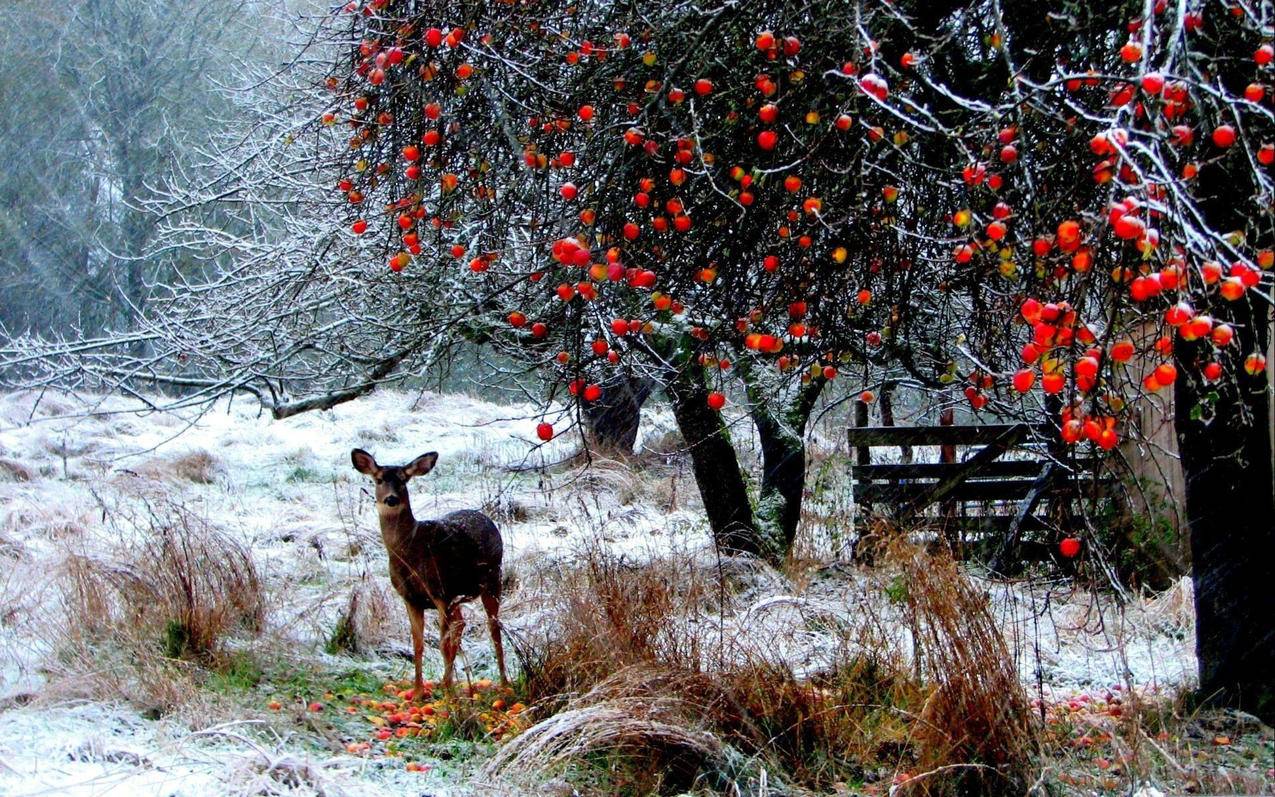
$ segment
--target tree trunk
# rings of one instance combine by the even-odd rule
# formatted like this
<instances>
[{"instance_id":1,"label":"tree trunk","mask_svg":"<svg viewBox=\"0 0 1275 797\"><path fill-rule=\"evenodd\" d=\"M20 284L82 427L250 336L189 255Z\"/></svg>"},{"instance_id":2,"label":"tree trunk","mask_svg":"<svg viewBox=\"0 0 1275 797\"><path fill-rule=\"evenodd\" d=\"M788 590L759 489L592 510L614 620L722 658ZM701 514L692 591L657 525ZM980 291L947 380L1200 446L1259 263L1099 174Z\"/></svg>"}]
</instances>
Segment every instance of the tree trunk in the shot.
<instances>
[{"instance_id":1,"label":"tree trunk","mask_svg":"<svg viewBox=\"0 0 1275 797\"><path fill-rule=\"evenodd\" d=\"M761 442L763 475L757 505L756 522L767 538L781 544L785 552L791 548L801 516L806 470L806 453L803 430L793 428L765 412L754 412L754 420Z\"/></svg>"},{"instance_id":2,"label":"tree trunk","mask_svg":"<svg viewBox=\"0 0 1275 797\"><path fill-rule=\"evenodd\" d=\"M893 408L893 392L894 388L892 383L888 383L882 386L878 397L882 426L894 427L895 423ZM912 446L906 445L900 445L900 463L905 464L912 464L914 457L914 452Z\"/></svg>"},{"instance_id":3,"label":"tree trunk","mask_svg":"<svg viewBox=\"0 0 1275 797\"><path fill-rule=\"evenodd\" d=\"M827 381L820 377L800 387L789 403L783 404L754 379L754 371L742 366L739 371L747 387L753 420L762 448L762 479L756 508L756 524L764 538L781 547L784 556L791 547L801 518L806 472L805 429L816 400Z\"/></svg>"},{"instance_id":4,"label":"tree trunk","mask_svg":"<svg viewBox=\"0 0 1275 797\"><path fill-rule=\"evenodd\" d=\"M867 402L861 399L856 399L854 403L854 426L858 428L868 427L869 423L869 406ZM872 465L872 448L868 446L857 446L855 453L855 461L857 465Z\"/></svg>"},{"instance_id":5,"label":"tree trunk","mask_svg":"<svg viewBox=\"0 0 1275 797\"><path fill-rule=\"evenodd\" d=\"M942 521L942 533L945 542L954 557L961 559L962 537L957 524L957 507L956 502L950 499L945 499L940 506ZM940 449L940 462L948 464L953 464L957 462L956 446L952 445L942 445ZM946 407L940 413L940 426L951 426L955 424L955 416L953 407Z\"/></svg>"},{"instance_id":6,"label":"tree trunk","mask_svg":"<svg viewBox=\"0 0 1275 797\"><path fill-rule=\"evenodd\" d=\"M1200 376L1202 346L1182 344L1176 348L1180 376L1176 384L1176 427L1186 486L1186 520L1190 532L1201 700L1210 704L1241 709L1275 722L1275 640L1271 624L1275 613L1275 500L1272 496L1272 458L1269 391L1265 374L1248 375L1238 363L1248 352L1266 352L1270 338L1270 323L1267 308L1256 299L1236 305L1235 385L1219 385L1209 410L1200 405L1210 389Z\"/></svg>"},{"instance_id":7,"label":"tree trunk","mask_svg":"<svg viewBox=\"0 0 1275 797\"><path fill-rule=\"evenodd\" d=\"M1185 480L1186 517L1191 547L1201 699L1212 704L1245 710L1275 723L1275 633L1271 626L1275 611L1275 500L1272 485L1271 393L1266 374L1249 375L1242 364L1248 354L1266 354L1271 343L1271 288L1255 286L1243 300L1228 303L1226 319L1235 328L1235 340L1216 355L1224 363L1228 377L1214 386L1202 379L1203 364L1215 356L1204 342L1173 342L1179 377L1175 383L1175 425ZM1234 157L1214 159L1200 169L1195 188L1206 223L1214 230L1246 230L1254 247L1270 247L1270 230L1255 227L1250 215L1251 203L1267 201L1256 185L1248 160ZM1236 59L1219 64L1218 81L1237 92L1251 79L1249 68ZM1220 52L1233 52L1247 43L1234 31L1218 45Z\"/></svg>"},{"instance_id":8,"label":"tree trunk","mask_svg":"<svg viewBox=\"0 0 1275 797\"><path fill-rule=\"evenodd\" d=\"M716 544L723 552L759 556L773 562L780 562L785 552L783 540L766 536L756 524L746 485L734 447L720 413L707 405L708 391L700 367L688 365L674 373L665 386L680 431L689 449L694 474Z\"/></svg>"},{"instance_id":9,"label":"tree trunk","mask_svg":"<svg viewBox=\"0 0 1275 797\"><path fill-rule=\"evenodd\" d=\"M583 403L584 415L592 442L601 448L630 453L634 451L639 425L641 408L651 393L651 384L649 380L636 378L624 373L618 373L602 383L602 397L599 401Z\"/></svg>"}]
</instances>

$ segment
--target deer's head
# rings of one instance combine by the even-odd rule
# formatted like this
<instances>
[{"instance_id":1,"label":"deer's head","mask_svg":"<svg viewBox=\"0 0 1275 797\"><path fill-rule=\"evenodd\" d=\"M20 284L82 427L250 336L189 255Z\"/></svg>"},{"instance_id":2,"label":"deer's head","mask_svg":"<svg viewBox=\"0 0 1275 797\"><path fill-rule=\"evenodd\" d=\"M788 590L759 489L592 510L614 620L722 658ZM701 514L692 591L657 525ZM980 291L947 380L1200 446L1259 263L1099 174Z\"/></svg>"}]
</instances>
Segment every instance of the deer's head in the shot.
<instances>
[{"instance_id":1,"label":"deer's head","mask_svg":"<svg viewBox=\"0 0 1275 797\"><path fill-rule=\"evenodd\" d=\"M407 483L412 477L424 475L434 468L438 458L437 452L430 452L420 456L405 465L399 466L379 466L372 455L361 449L354 449L350 455L355 470L372 478L375 484L375 497L379 514L391 516L395 516L410 508Z\"/></svg>"}]
</instances>

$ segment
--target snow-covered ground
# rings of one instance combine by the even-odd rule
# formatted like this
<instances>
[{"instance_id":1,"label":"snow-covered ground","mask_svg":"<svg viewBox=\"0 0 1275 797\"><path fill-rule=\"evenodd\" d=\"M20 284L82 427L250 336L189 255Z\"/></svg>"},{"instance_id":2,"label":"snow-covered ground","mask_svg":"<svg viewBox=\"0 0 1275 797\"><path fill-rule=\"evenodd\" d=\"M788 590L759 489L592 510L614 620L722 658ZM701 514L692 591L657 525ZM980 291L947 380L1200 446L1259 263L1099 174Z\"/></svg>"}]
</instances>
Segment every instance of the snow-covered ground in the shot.
<instances>
[{"instance_id":1,"label":"snow-covered ground","mask_svg":"<svg viewBox=\"0 0 1275 797\"><path fill-rule=\"evenodd\" d=\"M68 621L58 577L69 554L108 552L121 540L120 516L145 503L171 499L250 547L262 573L269 603L265 636L311 661L324 661L323 644L352 588L366 583L388 596L385 559L365 478L350 468L350 449L369 449L382 463L402 463L428 450L441 453L437 469L412 487L417 516L482 505L498 519L506 542L506 560L515 573L530 577L589 541L629 555L705 555L708 539L686 463L650 452L634 463L595 461L590 468L538 469L573 456L576 444L568 434L543 447L534 440L536 409L486 402L472 397L384 391L329 410L275 422L247 402L219 403L204 413L135 414L136 403L114 398L88 405L65 395L0 395L0 795L71 794L396 793L423 780L383 762L302 750L288 738L263 736L251 721L187 712L147 720L132 706L81 690L56 661ZM1062 695L1117 685L1167 690L1188 682L1193 670L1189 584L1123 607L1066 584L983 583L1028 687ZM850 621L864 610L866 576L841 563L797 584L772 570L756 571L744 596L748 608L729 619L737 634L762 638L800 669L815 669L835 641L808 621L812 612ZM391 598L384 629L386 655L379 661L343 661L402 677L408 664L393 654L406 648L406 619ZM659 449L672 427L669 415L655 407L644 413L641 441ZM489 653L481 623L471 621L465 645L471 667L486 669ZM512 628L532 626L539 620L514 591L504 617ZM449 791L444 777L430 783L435 794ZM114 414L82 417L89 408Z\"/></svg>"}]
</instances>

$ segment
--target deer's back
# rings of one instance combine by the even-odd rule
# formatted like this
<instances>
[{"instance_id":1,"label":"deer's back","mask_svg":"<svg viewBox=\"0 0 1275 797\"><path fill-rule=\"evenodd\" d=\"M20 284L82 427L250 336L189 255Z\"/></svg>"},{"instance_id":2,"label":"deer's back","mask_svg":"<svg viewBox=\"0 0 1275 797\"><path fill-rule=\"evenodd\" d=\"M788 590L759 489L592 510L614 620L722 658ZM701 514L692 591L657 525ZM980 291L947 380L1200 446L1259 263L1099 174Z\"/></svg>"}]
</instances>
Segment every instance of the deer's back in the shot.
<instances>
[{"instance_id":1,"label":"deer's back","mask_svg":"<svg viewBox=\"0 0 1275 797\"><path fill-rule=\"evenodd\" d=\"M392 583L408 602L423 608L433 608L435 597L445 603L472 598L484 593L499 597L503 546L499 530L489 516L474 510L462 510L431 520L418 522L414 539L403 546L406 550L391 552L390 565Z\"/></svg>"}]
</instances>

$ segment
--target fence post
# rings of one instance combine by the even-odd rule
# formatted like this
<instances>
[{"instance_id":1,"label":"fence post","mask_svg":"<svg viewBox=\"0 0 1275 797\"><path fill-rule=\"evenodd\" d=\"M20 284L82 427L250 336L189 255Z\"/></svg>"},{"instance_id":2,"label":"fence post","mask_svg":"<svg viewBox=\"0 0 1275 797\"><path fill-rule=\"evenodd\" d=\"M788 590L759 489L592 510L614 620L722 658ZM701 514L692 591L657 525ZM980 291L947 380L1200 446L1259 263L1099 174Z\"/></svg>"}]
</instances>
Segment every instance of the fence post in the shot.
<instances>
[{"instance_id":1,"label":"fence post","mask_svg":"<svg viewBox=\"0 0 1275 797\"><path fill-rule=\"evenodd\" d=\"M869 414L869 405L864 401L860 399L856 399L854 413L854 423L856 427L860 428L868 426ZM865 446L857 446L855 454L856 456L856 464L861 465L867 465L871 464L871 447Z\"/></svg>"},{"instance_id":2,"label":"fence post","mask_svg":"<svg viewBox=\"0 0 1275 797\"><path fill-rule=\"evenodd\" d=\"M952 499L944 499L940 506L942 533L945 541L953 556L960 559L962 555L963 542L958 523L956 521L956 502ZM940 450L940 461L949 464L957 462L956 445L941 445ZM940 426L953 426L955 422L954 408L949 407L942 410L940 414Z\"/></svg>"}]
</instances>

